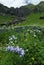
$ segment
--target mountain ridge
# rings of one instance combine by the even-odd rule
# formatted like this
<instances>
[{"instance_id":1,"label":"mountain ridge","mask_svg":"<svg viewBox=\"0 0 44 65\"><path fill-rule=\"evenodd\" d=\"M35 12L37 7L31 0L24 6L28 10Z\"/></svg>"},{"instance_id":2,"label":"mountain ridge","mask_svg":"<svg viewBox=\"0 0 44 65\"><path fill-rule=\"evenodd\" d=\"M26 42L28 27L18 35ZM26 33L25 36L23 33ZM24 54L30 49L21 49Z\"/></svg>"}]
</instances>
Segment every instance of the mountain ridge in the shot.
<instances>
[{"instance_id":1,"label":"mountain ridge","mask_svg":"<svg viewBox=\"0 0 44 65\"><path fill-rule=\"evenodd\" d=\"M0 3L0 14L7 14L14 15L20 17L25 16L32 12L44 12L44 1L41 2L37 5L29 4L25 6L19 7L21 8L15 8L13 7L9 8Z\"/></svg>"}]
</instances>

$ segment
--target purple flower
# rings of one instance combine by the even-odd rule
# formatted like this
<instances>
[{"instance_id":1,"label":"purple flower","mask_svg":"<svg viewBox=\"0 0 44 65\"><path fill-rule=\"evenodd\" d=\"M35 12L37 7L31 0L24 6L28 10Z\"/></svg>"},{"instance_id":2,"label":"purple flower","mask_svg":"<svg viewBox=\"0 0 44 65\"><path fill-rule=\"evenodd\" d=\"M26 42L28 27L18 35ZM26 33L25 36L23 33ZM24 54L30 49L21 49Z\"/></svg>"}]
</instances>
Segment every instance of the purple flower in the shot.
<instances>
[{"instance_id":1,"label":"purple flower","mask_svg":"<svg viewBox=\"0 0 44 65\"><path fill-rule=\"evenodd\" d=\"M6 51L13 51L14 47L12 46L8 46L6 49Z\"/></svg>"},{"instance_id":2,"label":"purple flower","mask_svg":"<svg viewBox=\"0 0 44 65\"><path fill-rule=\"evenodd\" d=\"M11 46L8 46L6 49L6 51L10 51L18 53L20 56L20 57L24 56L25 53L23 49L21 48L18 47L20 46L15 47Z\"/></svg>"},{"instance_id":3,"label":"purple flower","mask_svg":"<svg viewBox=\"0 0 44 65\"><path fill-rule=\"evenodd\" d=\"M24 56L25 53L23 49L20 51L20 57Z\"/></svg>"},{"instance_id":4,"label":"purple flower","mask_svg":"<svg viewBox=\"0 0 44 65\"><path fill-rule=\"evenodd\" d=\"M18 45L15 49L14 47L14 51L18 53L19 53L20 49Z\"/></svg>"}]
</instances>

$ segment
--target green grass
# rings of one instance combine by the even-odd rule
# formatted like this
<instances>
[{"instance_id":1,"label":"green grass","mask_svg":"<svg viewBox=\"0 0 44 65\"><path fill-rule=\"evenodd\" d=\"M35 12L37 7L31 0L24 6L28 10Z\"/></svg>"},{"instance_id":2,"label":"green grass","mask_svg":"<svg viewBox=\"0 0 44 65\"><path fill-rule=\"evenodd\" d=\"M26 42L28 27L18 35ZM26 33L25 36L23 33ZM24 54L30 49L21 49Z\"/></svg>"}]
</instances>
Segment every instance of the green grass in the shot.
<instances>
[{"instance_id":1,"label":"green grass","mask_svg":"<svg viewBox=\"0 0 44 65\"><path fill-rule=\"evenodd\" d=\"M17 27L13 29L5 29L5 28L4 29L0 29L0 43L5 44L5 43L8 43L9 36L11 36L11 35L15 35L16 37L18 37L19 40L17 40L18 43L17 44L20 44L20 42L22 42L25 43L26 42L26 43L30 43L32 40L33 42L37 42L37 41L39 42L41 40L42 41L42 39L44 39L43 34L44 34L44 27L39 27L39 26L25 26L24 27L22 26L22 27ZM34 34L36 34L37 36L35 39ZM39 31L41 31L39 32ZM39 30L40 29L40 30Z\"/></svg>"},{"instance_id":2,"label":"green grass","mask_svg":"<svg viewBox=\"0 0 44 65\"><path fill-rule=\"evenodd\" d=\"M0 24L8 22L10 22L14 17L10 15L6 15L4 16L0 15Z\"/></svg>"},{"instance_id":3,"label":"green grass","mask_svg":"<svg viewBox=\"0 0 44 65\"><path fill-rule=\"evenodd\" d=\"M44 26L44 19L42 19L41 21L40 16L44 16L44 12L42 13L33 13L29 14L26 18L26 20L21 23L20 23L16 26L25 26L23 25L27 26L26 25L39 26Z\"/></svg>"},{"instance_id":4,"label":"green grass","mask_svg":"<svg viewBox=\"0 0 44 65\"><path fill-rule=\"evenodd\" d=\"M40 13L42 12L38 13L31 13L27 16L25 21L21 21L23 22L15 25L18 26L24 26L28 25L33 26L44 26L44 19L42 19L41 21L40 16L44 16L44 12ZM0 15L0 25L2 23L11 21L14 17L9 15L3 16Z\"/></svg>"}]
</instances>

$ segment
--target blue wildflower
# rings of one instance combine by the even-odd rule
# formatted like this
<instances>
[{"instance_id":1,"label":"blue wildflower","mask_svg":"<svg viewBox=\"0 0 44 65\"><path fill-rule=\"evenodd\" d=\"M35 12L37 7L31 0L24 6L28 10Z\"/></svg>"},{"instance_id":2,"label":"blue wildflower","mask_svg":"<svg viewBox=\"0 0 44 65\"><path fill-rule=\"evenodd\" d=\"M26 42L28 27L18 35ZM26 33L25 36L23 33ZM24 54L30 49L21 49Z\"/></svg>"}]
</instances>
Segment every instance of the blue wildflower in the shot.
<instances>
[{"instance_id":1,"label":"blue wildflower","mask_svg":"<svg viewBox=\"0 0 44 65\"><path fill-rule=\"evenodd\" d=\"M20 46L15 47L11 46L8 46L6 49L6 51L10 51L18 53L20 56L20 57L24 56L25 53L23 49L21 48L18 47Z\"/></svg>"},{"instance_id":2,"label":"blue wildflower","mask_svg":"<svg viewBox=\"0 0 44 65\"><path fill-rule=\"evenodd\" d=\"M8 46L6 49L6 51L13 51L14 47L12 46Z\"/></svg>"},{"instance_id":3,"label":"blue wildflower","mask_svg":"<svg viewBox=\"0 0 44 65\"><path fill-rule=\"evenodd\" d=\"M24 56L25 53L23 49L20 51L20 57Z\"/></svg>"}]
</instances>

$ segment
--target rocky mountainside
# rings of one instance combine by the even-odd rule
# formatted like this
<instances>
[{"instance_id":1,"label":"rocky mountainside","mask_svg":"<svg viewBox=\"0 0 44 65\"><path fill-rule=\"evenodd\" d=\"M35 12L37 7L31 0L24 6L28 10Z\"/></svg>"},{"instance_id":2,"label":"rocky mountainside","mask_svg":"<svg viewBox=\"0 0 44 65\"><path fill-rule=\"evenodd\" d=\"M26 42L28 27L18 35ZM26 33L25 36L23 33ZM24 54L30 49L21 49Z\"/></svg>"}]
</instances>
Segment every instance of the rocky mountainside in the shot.
<instances>
[{"instance_id":1,"label":"rocky mountainside","mask_svg":"<svg viewBox=\"0 0 44 65\"><path fill-rule=\"evenodd\" d=\"M36 13L34 12L38 13L36 12L44 12L44 2L41 2L37 5L29 4L25 6L23 6L19 8L15 8L13 7L9 8L0 3L0 15L9 14L14 15L20 17L25 16L32 12Z\"/></svg>"}]
</instances>

